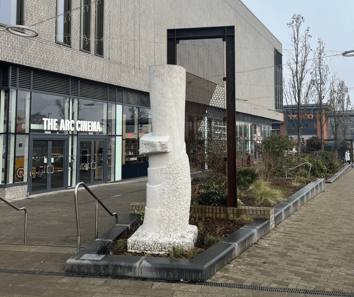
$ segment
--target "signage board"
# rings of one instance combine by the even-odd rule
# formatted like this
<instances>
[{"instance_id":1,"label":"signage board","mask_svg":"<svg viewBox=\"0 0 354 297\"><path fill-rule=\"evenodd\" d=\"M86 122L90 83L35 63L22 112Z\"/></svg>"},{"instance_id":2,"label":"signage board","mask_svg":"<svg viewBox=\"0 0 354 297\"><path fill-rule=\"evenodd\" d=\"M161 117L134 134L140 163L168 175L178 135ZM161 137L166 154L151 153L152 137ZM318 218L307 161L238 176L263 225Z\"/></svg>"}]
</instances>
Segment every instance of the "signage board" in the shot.
<instances>
[{"instance_id":1,"label":"signage board","mask_svg":"<svg viewBox=\"0 0 354 297\"><path fill-rule=\"evenodd\" d=\"M49 131L47 130L54 131L67 131L88 132L102 132L102 130L100 122L93 121L73 120L67 120L61 119L61 120L49 118L43 118L43 124L44 130Z\"/></svg>"}]
</instances>

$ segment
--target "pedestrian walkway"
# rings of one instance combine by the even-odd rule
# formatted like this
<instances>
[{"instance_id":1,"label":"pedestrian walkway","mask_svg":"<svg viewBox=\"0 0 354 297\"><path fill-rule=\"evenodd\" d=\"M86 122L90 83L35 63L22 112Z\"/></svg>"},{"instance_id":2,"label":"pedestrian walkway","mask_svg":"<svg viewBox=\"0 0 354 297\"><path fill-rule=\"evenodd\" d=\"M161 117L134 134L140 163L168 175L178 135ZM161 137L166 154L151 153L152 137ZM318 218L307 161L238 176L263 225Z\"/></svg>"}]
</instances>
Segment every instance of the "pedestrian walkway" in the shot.
<instances>
[{"instance_id":1,"label":"pedestrian walkway","mask_svg":"<svg viewBox=\"0 0 354 297\"><path fill-rule=\"evenodd\" d=\"M14 202L18 207L26 207L29 213L27 245L23 245L23 212L17 212L0 202L0 297L9 296L86 296L90 297L131 296L244 296L250 297L267 296L281 297L286 296L317 296L291 293L199 285L177 284L159 282L81 277L69 277L65 275L65 262L76 250L76 231L73 190L59 192L32 197ZM327 186L327 190L305 205L253 246L213 276L209 281L239 285L261 285L267 287L290 288L352 292L354 284L354 232L353 227L354 205L353 188L354 170L351 170L333 184ZM92 187L93 192L104 202L111 211L121 214L128 213L130 202L145 202L145 178L136 181L103 185ZM82 247L94 239L94 212L95 202L83 189L79 193ZM114 223L114 219L101 210L99 214L99 231L102 232Z\"/></svg>"},{"instance_id":2,"label":"pedestrian walkway","mask_svg":"<svg viewBox=\"0 0 354 297\"><path fill-rule=\"evenodd\" d=\"M214 275L210 280L211 282L230 283L271 287L348 292L354 292L354 170L350 170L332 184L328 185L326 191L311 200L241 255Z\"/></svg>"}]
</instances>

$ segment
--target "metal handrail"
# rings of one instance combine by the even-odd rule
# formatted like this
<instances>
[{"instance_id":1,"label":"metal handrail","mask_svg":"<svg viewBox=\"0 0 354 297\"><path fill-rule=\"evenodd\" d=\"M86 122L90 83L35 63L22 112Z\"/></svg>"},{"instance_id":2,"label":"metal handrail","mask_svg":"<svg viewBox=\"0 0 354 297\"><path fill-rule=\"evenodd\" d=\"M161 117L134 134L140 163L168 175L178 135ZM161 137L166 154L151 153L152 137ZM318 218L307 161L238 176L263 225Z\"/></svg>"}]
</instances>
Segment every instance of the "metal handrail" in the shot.
<instances>
[{"instance_id":1,"label":"metal handrail","mask_svg":"<svg viewBox=\"0 0 354 297\"><path fill-rule=\"evenodd\" d=\"M25 213L24 230L24 244L28 243L27 242L27 224L28 216L27 211L25 207L19 208L14 205L6 200L0 197L0 201L2 201L13 208L18 211L22 211L22 209Z\"/></svg>"},{"instance_id":2,"label":"metal handrail","mask_svg":"<svg viewBox=\"0 0 354 297\"><path fill-rule=\"evenodd\" d=\"M308 173L308 177L310 177L310 173L312 168L312 164L308 162L305 162L301 164L296 166L297 167L289 168L288 169L289 171L297 168L303 165L308 164L310 165L310 168ZM287 177L287 170L286 172L286 179Z\"/></svg>"},{"instance_id":3,"label":"metal handrail","mask_svg":"<svg viewBox=\"0 0 354 297\"><path fill-rule=\"evenodd\" d=\"M74 193L75 211L76 215L77 235L77 250L79 253L81 240L80 227L79 215L78 200L78 190L80 186L84 187L91 195L96 201L95 212L95 238L99 237L98 236L98 211L99 203L111 216L115 216L115 223L118 224L118 217L117 213L112 213L87 186L84 182L80 182L76 185Z\"/></svg>"}]
</instances>

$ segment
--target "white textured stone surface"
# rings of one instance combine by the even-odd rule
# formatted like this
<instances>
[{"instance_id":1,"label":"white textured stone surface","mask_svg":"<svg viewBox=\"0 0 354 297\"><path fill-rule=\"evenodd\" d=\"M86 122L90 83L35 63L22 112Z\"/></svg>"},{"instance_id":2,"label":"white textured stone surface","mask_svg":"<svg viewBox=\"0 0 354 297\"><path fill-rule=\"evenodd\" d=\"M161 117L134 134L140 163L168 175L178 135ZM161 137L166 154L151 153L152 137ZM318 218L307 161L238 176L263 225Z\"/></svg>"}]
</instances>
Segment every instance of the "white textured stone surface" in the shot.
<instances>
[{"instance_id":1,"label":"white textured stone surface","mask_svg":"<svg viewBox=\"0 0 354 297\"><path fill-rule=\"evenodd\" d=\"M154 131L142 139L143 151L149 155L149 162L147 192L147 204L145 210L144 224L128 240L128 252L166 253L176 247L187 250L193 247L197 236L197 227L189 224L189 218L191 194L191 184L189 163L185 148L184 135L185 100L185 88L186 74L185 69L179 66L164 65L162 66L150 66L150 93L152 116L152 124Z\"/></svg>"},{"instance_id":2,"label":"white textured stone surface","mask_svg":"<svg viewBox=\"0 0 354 297\"><path fill-rule=\"evenodd\" d=\"M152 133L145 134L140 140L140 145L139 152L141 155L158 153L165 152L171 152L171 148L168 139L169 141L169 136L154 136L154 133L150 132Z\"/></svg>"}]
</instances>

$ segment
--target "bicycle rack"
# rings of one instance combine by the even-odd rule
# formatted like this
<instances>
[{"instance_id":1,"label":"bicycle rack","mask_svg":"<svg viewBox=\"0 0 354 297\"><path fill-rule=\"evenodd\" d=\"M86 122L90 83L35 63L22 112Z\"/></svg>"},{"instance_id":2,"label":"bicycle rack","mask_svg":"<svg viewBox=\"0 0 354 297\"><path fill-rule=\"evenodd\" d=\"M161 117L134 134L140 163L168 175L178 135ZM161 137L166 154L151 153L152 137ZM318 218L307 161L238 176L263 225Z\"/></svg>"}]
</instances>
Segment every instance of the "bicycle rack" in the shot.
<instances>
[{"instance_id":1,"label":"bicycle rack","mask_svg":"<svg viewBox=\"0 0 354 297\"><path fill-rule=\"evenodd\" d=\"M75 211L76 215L77 235L77 250L79 253L81 240L80 227L79 215L78 200L78 190L81 186L85 188L91 195L96 201L95 212L95 238L99 237L98 236L98 211L99 203L110 215L115 217L115 223L118 224L118 215L115 213L110 212L108 209L87 186L84 182L80 182L76 185L74 193Z\"/></svg>"},{"instance_id":2,"label":"bicycle rack","mask_svg":"<svg viewBox=\"0 0 354 297\"><path fill-rule=\"evenodd\" d=\"M312 164L308 162L305 162L301 164L296 166L297 167L289 168L288 170L286 170L286 179L287 177L287 172L289 170L289 171L297 168L303 165L308 164L310 165L310 168L308 173L308 177L310 177L310 173L312 168Z\"/></svg>"},{"instance_id":3,"label":"bicycle rack","mask_svg":"<svg viewBox=\"0 0 354 297\"><path fill-rule=\"evenodd\" d=\"M2 201L13 208L18 211L22 211L22 209L25 213L24 228L24 244L28 243L27 242L27 221L28 217L26 208L25 207L19 208L17 207L13 204L9 202L3 198L0 197L0 201Z\"/></svg>"}]
</instances>

